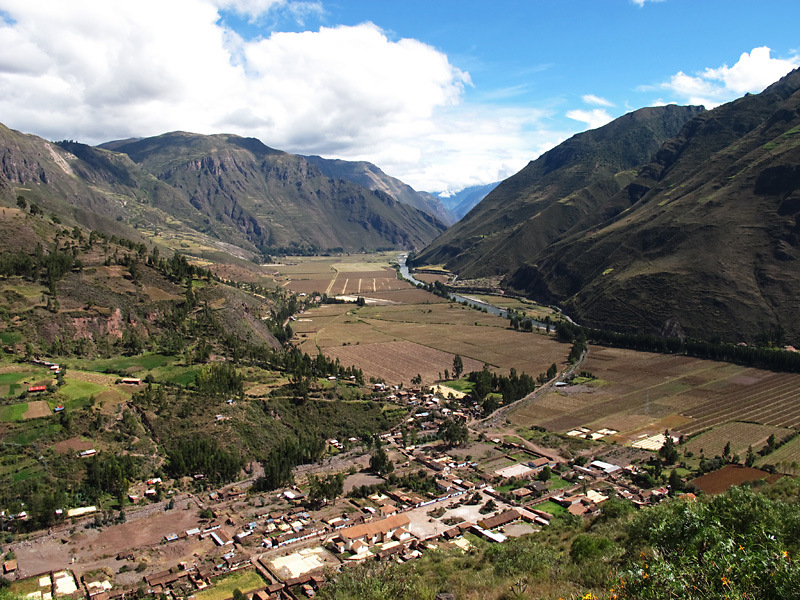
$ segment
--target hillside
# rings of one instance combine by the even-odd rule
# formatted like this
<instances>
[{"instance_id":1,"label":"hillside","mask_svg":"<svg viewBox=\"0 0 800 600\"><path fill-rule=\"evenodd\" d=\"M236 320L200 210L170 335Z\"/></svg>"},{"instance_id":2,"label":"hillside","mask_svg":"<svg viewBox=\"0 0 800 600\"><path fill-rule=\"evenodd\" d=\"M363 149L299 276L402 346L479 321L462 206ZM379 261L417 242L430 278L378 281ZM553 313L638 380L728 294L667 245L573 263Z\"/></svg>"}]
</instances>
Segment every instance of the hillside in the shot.
<instances>
[{"instance_id":1,"label":"hillside","mask_svg":"<svg viewBox=\"0 0 800 600\"><path fill-rule=\"evenodd\" d=\"M539 252L530 254L522 267L510 270L507 285L537 298L562 302L567 310L584 323L624 331L636 330L740 341L796 342L800 336L796 290L800 283L798 221L800 203L800 71L796 71L757 95L749 95L694 118L677 137L662 146L652 163L640 169L636 177L606 204L629 207L597 229L587 227Z\"/></svg>"},{"instance_id":2,"label":"hillside","mask_svg":"<svg viewBox=\"0 0 800 600\"><path fill-rule=\"evenodd\" d=\"M579 221L602 222L608 215L598 207L602 202L627 184L634 173L625 173L648 161L665 141L678 133L685 122L704 109L700 107L665 106L641 109L626 115L601 128L576 135L527 165L523 170L500 184L461 220L422 252L417 261L432 264L444 263L463 278L503 274L513 271L563 235Z\"/></svg>"},{"instance_id":3,"label":"hillside","mask_svg":"<svg viewBox=\"0 0 800 600\"><path fill-rule=\"evenodd\" d=\"M349 161L323 158L318 156L303 156L307 161L315 165L327 176L334 179L344 179L371 190L379 190L391 196L399 202L416 208L433 216L449 226L459 220L443 203L437 196L424 192L418 192L403 182L386 174L379 168L371 163L363 161Z\"/></svg>"},{"instance_id":4,"label":"hillside","mask_svg":"<svg viewBox=\"0 0 800 600\"><path fill-rule=\"evenodd\" d=\"M124 153L158 179L185 194L194 208L203 218L209 232L222 237L227 230L235 232L248 243L266 253L295 249L322 250L340 248L348 251L386 247L409 248L420 247L444 230L445 226L432 216L399 202L384 192L370 190L346 180L330 178L302 157L272 149L255 139L228 135L204 136L180 132L175 132L151 138L115 144L117 151Z\"/></svg>"}]
</instances>

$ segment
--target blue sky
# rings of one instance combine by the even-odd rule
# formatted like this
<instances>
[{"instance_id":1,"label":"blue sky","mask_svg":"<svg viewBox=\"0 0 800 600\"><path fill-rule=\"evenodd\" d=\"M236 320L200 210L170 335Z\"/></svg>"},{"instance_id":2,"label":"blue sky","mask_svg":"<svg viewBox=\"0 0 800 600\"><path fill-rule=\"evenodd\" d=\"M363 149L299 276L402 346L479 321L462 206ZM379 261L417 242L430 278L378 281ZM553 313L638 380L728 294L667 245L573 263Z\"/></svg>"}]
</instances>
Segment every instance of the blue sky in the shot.
<instances>
[{"instance_id":1,"label":"blue sky","mask_svg":"<svg viewBox=\"0 0 800 600\"><path fill-rule=\"evenodd\" d=\"M794 0L544 0L479 2L466 0L357 0L141 0L135 3L121 0L0 0L0 120L9 127L51 139L75 139L89 143L182 130L208 134L224 132L257 137L272 147L298 153L370 161L422 191L443 192L502 179L569 136L643 106L673 102L713 106L759 90L800 64L799 3Z\"/></svg>"}]
</instances>

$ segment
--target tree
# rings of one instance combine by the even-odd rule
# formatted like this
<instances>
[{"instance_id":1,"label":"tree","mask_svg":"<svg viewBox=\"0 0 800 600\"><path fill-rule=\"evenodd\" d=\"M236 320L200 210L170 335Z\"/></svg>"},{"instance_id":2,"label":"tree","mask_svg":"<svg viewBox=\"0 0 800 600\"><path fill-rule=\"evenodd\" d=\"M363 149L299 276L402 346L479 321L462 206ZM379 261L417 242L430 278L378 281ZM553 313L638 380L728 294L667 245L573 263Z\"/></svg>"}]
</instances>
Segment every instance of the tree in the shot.
<instances>
[{"instance_id":1,"label":"tree","mask_svg":"<svg viewBox=\"0 0 800 600\"><path fill-rule=\"evenodd\" d=\"M459 419L449 419L442 425L441 429L442 439L451 446L459 446L466 443L468 440L468 429L465 422L464 422Z\"/></svg>"},{"instance_id":2,"label":"tree","mask_svg":"<svg viewBox=\"0 0 800 600\"><path fill-rule=\"evenodd\" d=\"M322 477L318 477L312 474L308 476L308 482L310 486L309 499L315 503L321 502L323 503L332 502L343 493L343 484L345 477L345 473L335 473L333 474L327 474Z\"/></svg>"},{"instance_id":3,"label":"tree","mask_svg":"<svg viewBox=\"0 0 800 600\"><path fill-rule=\"evenodd\" d=\"M422 383L422 379L421 374L418 374L414 377L412 377L411 382L414 385L419 385Z\"/></svg>"},{"instance_id":4,"label":"tree","mask_svg":"<svg viewBox=\"0 0 800 600\"><path fill-rule=\"evenodd\" d=\"M674 468L670 473L668 483L670 489L670 493L674 494L683 490L684 488L683 481Z\"/></svg>"},{"instance_id":5,"label":"tree","mask_svg":"<svg viewBox=\"0 0 800 600\"><path fill-rule=\"evenodd\" d=\"M394 470L394 466L392 462L388 457L388 455L383 447L379 446L370 458L370 469L377 474L382 476L390 473Z\"/></svg>"},{"instance_id":6,"label":"tree","mask_svg":"<svg viewBox=\"0 0 800 600\"><path fill-rule=\"evenodd\" d=\"M664 431L665 442L659 450L659 454L664 460L665 464L673 464L679 459L679 454L673 439L668 430Z\"/></svg>"},{"instance_id":7,"label":"tree","mask_svg":"<svg viewBox=\"0 0 800 600\"><path fill-rule=\"evenodd\" d=\"M453 359L453 378L458 379L462 373L464 368L462 357L458 354L456 354Z\"/></svg>"},{"instance_id":8,"label":"tree","mask_svg":"<svg viewBox=\"0 0 800 600\"><path fill-rule=\"evenodd\" d=\"M38 215L42 212L41 208L36 204L31 202L30 207L30 214L34 216Z\"/></svg>"},{"instance_id":9,"label":"tree","mask_svg":"<svg viewBox=\"0 0 800 600\"><path fill-rule=\"evenodd\" d=\"M27 206L27 202L24 196L21 195L17 197L17 205L22 211L26 210Z\"/></svg>"},{"instance_id":10,"label":"tree","mask_svg":"<svg viewBox=\"0 0 800 600\"><path fill-rule=\"evenodd\" d=\"M545 482L549 480L552 476L552 472L551 468L547 465L539 472L539 473L537 478L541 481Z\"/></svg>"},{"instance_id":11,"label":"tree","mask_svg":"<svg viewBox=\"0 0 800 600\"><path fill-rule=\"evenodd\" d=\"M756 459L756 455L753 451L752 446L751 444L748 448L746 457L745 462L745 466L750 467L752 467Z\"/></svg>"}]
</instances>

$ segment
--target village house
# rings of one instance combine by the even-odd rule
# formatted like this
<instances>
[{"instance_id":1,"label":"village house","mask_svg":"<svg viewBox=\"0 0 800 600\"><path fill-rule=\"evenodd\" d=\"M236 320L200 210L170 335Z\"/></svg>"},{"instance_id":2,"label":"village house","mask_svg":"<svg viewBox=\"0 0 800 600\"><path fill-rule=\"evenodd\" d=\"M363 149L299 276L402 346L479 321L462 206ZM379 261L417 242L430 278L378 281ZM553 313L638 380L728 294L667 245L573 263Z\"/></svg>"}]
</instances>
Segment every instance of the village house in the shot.
<instances>
[{"instance_id":1,"label":"village house","mask_svg":"<svg viewBox=\"0 0 800 600\"><path fill-rule=\"evenodd\" d=\"M384 519L362 524L344 529L339 532L339 536L344 543L347 550L352 550L354 543L358 541L365 543L369 546L382 542L389 541L398 529L406 527L410 524L410 520L408 516L404 514L397 514Z\"/></svg>"}]
</instances>

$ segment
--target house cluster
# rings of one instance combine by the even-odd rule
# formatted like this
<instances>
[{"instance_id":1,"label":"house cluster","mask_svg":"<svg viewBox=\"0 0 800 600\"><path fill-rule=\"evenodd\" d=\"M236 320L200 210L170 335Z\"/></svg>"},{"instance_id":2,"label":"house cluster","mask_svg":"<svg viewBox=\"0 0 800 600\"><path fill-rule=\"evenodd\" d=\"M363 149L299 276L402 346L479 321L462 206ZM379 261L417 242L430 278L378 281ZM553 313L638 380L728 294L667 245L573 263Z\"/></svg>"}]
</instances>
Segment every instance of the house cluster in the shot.
<instances>
[{"instance_id":1,"label":"house cluster","mask_svg":"<svg viewBox=\"0 0 800 600\"><path fill-rule=\"evenodd\" d=\"M30 361L34 364L41 366L47 367L52 373L52 374L57 375L61 373L61 369L59 365L55 363L40 359L35 358Z\"/></svg>"}]
</instances>

